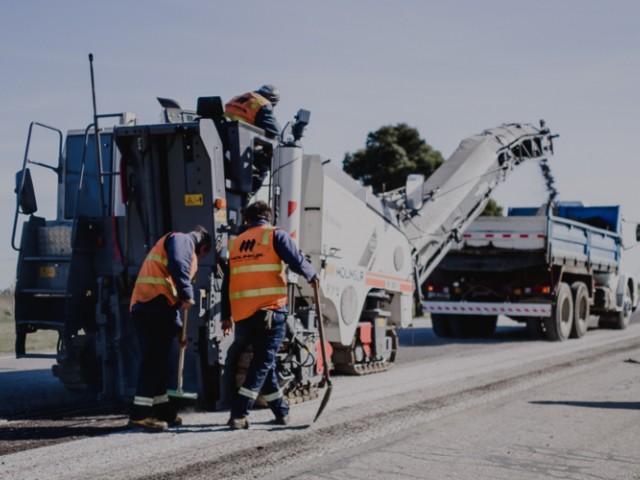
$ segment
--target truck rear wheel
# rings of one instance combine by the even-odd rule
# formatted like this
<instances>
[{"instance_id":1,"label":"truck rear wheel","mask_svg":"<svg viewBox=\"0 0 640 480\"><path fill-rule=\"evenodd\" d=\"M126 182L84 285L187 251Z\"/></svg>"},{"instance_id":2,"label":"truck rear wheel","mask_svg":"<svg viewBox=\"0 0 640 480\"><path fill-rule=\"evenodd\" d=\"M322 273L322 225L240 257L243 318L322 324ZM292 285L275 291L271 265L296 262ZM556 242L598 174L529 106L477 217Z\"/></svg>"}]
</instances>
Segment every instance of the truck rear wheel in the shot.
<instances>
[{"instance_id":1,"label":"truck rear wheel","mask_svg":"<svg viewBox=\"0 0 640 480\"><path fill-rule=\"evenodd\" d=\"M586 333L588 326L588 322L590 311L588 288L583 282L576 282L571 285L574 312L573 319L573 323L570 336L572 338L580 338Z\"/></svg>"},{"instance_id":2,"label":"truck rear wheel","mask_svg":"<svg viewBox=\"0 0 640 480\"><path fill-rule=\"evenodd\" d=\"M492 316L476 315L451 316L449 325L452 337L457 338L482 338L491 337L495 331L497 323L497 315Z\"/></svg>"},{"instance_id":3,"label":"truck rear wheel","mask_svg":"<svg viewBox=\"0 0 640 480\"><path fill-rule=\"evenodd\" d=\"M568 284L562 282L559 286L555 304L552 313L551 317L546 317L544 322L545 332L547 339L553 341L563 341L569 338L573 324L573 303L571 289Z\"/></svg>"},{"instance_id":4,"label":"truck rear wheel","mask_svg":"<svg viewBox=\"0 0 640 480\"><path fill-rule=\"evenodd\" d=\"M621 311L602 315L599 321L599 327L604 328L608 328L621 330L627 328L630 323L632 305L631 292L630 287L626 284L622 307Z\"/></svg>"},{"instance_id":5,"label":"truck rear wheel","mask_svg":"<svg viewBox=\"0 0 640 480\"><path fill-rule=\"evenodd\" d=\"M474 327L473 329L476 337L482 338L491 337L494 333L497 325L498 315L493 315L491 316L481 316L473 317L472 322L474 322Z\"/></svg>"},{"instance_id":6,"label":"truck rear wheel","mask_svg":"<svg viewBox=\"0 0 640 480\"><path fill-rule=\"evenodd\" d=\"M544 328L544 324L545 320L541 318L533 317L535 318L527 318L526 323L527 331L530 338L538 340L542 338L545 332Z\"/></svg>"},{"instance_id":7,"label":"truck rear wheel","mask_svg":"<svg viewBox=\"0 0 640 480\"><path fill-rule=\"evenodd\" d=\"M441 338L451 338L452 337L450 326L448 322L451 317L446 315L431 313L432 328L435 335Z\"/></svg>"}]
</instances>

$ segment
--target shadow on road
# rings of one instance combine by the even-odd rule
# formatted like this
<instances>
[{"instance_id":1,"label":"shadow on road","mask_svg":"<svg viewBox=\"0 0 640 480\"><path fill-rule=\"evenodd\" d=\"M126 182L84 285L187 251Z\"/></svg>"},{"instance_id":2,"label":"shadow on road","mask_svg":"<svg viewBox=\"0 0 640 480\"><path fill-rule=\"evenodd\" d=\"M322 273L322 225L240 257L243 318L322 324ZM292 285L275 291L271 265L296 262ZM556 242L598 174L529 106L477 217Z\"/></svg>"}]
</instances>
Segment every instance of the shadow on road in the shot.
<instances>
[{"instance_id":1,"label":"shadow on road","mask_svg":"<svg viewBox=\"0 0 640 480\"><path fill-rule=\"evenodd\" d=\"M640 409L640 402L616 402L608 401L600 402L578 401L531 401L530 404L543 405L561 405L590 408L611 409L621 409L636 410Z\"/></svg>"},{"instance_id":2,"label":"shadow on road","mask_svg":"<svg viewBox=\"0 0 640 480\"><path fill-rule=\"evenodd\" d=\"M480 338L441 338L436 335L431 328L412 327L398 330L398 338L400 346L432 346L454 344L493 344L514 341L532 341L525 327L517 325L515 326L502 326L497 328L493 336Z\"/></svg>"}]
</instances>

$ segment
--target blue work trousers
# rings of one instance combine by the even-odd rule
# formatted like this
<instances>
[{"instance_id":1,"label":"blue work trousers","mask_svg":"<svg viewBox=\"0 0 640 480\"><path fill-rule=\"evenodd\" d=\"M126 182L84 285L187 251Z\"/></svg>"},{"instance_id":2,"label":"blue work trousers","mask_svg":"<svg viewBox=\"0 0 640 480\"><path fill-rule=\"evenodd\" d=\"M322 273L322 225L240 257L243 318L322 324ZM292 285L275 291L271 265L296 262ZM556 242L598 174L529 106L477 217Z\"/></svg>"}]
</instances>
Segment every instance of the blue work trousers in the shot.
<instances>
[{"instance_id":1,"label":"blue work trousers","mask_svg":"<svg viewBox=\"0 0 640 480\"><path fill-rule=\"evenodd\" d=\"M171 362L170 356L178 330L175 323L175 310L167 309L166 312L159 313L135 312L132 315L141 350L141 354L135 399L131 414L131 419L140 419L154 416L158 418L170 418L175 415L175 411L169 411L171 408L166 395L172 375ZM153 404L136 404L136 399L149 399Z\"/></svg>"},{"instance_id":2,"label":"blue work trousers","mask_svg":"<svg viewBox=\"0 0 640 480\"><path fill-rule=\"evenodd\" d=\"M274 312L271 321L271 325L269 329L264 319L265 311L259 311L254 315L235 324L234 350L241 352L249 343L253 348L253 356L241 389L235 395L232 403L231 414L232 418L244 418L252 407L258 394L262 394L267 401L269 407L277 418L285 417L289 412L289 407L282 396L280 389L276 372L276 355L280 348L286 334L286 312Z\"/></svg>"}]
</instances>

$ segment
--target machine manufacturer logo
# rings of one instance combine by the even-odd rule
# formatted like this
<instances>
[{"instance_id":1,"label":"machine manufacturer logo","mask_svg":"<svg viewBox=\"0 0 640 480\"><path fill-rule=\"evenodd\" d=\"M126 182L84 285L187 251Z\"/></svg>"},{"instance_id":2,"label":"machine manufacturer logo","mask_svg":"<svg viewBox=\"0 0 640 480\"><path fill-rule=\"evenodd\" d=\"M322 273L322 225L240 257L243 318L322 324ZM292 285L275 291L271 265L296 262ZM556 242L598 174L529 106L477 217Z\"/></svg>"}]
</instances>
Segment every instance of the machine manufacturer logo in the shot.
<instances>
[{"instance_id":1,"label":"machine manufacturer logo","mask_svg":"<svg viewBox=\"0 0 640 480\"><path fill-rule=\"evenodd\" d=\"M341 266L336 269L337 275L342 278L348 280L352 280L358 282L362 281L364 278L364 271L359 269L351 268L346 268Z\"/></svg>"},{"instance_id":2,"label":"machine manufacturer logo","mask_svg":"<svg viewBox=\"0 0 640 480\"><path fill-rule=\"evenodd\" d=\"M240 252L244 252L253 251L256 242L255 238L251 240L243 240L241 244L240 245L239 250Z\"/></svg>"}]
</instances>

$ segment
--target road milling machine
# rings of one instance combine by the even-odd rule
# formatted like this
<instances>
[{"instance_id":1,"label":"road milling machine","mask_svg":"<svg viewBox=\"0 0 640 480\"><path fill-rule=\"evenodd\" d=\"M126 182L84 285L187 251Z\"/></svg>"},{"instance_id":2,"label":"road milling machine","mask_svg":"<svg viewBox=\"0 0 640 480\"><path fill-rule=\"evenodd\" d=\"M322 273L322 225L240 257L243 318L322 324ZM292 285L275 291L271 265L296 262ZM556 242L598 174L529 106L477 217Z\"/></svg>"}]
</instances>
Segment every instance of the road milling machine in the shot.
<instances>
[{"instance_id":1,"label":"road milling machine","mask_svg":"<svg viewBox=\"0 0 640 480\"><path fill-rule=\"evenodd\" d=\"M101 399L128 399L134 395L139 351L127 308L135 279L148 250L168 231L189 231L199 223L214 235L214 250L201 262L194 283L196 305L190 313L183 389L197 392L203 407L224 407L235 384L227 353L233 337L224 337L221 327L222 282L228 256L227 241L241 229L243 208L258 197L272 203L276 225L289 233L320 274L323 315L334 370L357 374L386 370L394 363L398 346L396 328L410 326L426 278L473 219L481 213L492 191L521 161L546 159L552 154L552 135L544 125L508 124L465 139L451 157L428 179L412 174L403 188L377 196L320 155L303 155L300 140L310 115L302 109L277 140L254 126L225 118L220 97L200 98L195 113L163 98L164 124L137 125L132 114L98 115L87 129L63 132L35 121L30 127L22 168L16 175L17 204L11 243L19 253L15 298L16 356L27 357L25 338L37 330L48 329L59 332L57 359L52 371L68 389L95 391ZM291 402L315 397L323 369L312 288L289 274L290 308L287 337L278 357L278 375ZM56 219L39 217L31 169L46 168L55 175L58 202ZM50 164L30 159L35 133L55 135L58 148ZM99 129L98 121L115 116L117 126ZM18 246L18 222L26 215Z\"/></svg>"}]
</instances>

